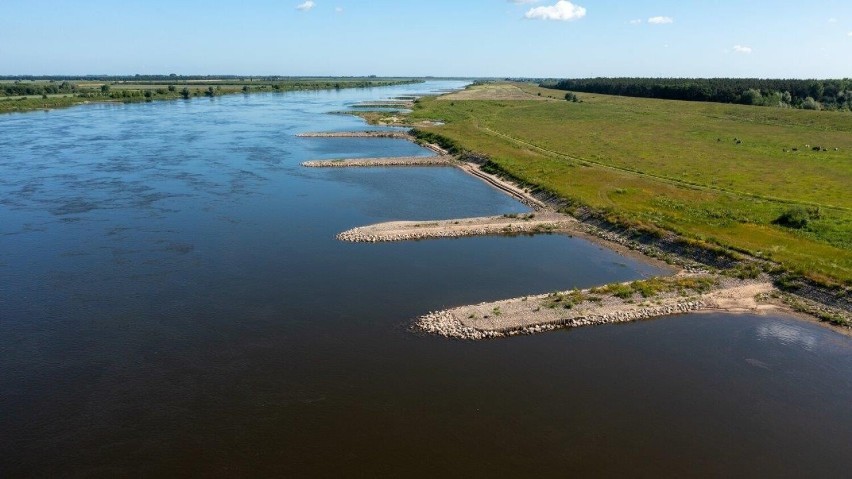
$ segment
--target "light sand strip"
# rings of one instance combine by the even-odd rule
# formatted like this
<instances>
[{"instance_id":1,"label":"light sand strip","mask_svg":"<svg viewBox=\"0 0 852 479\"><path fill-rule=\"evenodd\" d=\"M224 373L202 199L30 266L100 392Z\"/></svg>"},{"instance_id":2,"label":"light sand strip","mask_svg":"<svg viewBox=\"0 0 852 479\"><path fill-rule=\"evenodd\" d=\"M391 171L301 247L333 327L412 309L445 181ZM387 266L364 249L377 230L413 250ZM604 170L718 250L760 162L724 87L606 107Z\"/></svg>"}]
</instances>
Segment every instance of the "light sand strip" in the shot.
<instances>
[{"instance_id":1,"label":"light sand strip","mask_svg":"<svg viewBox=\"0 0 852 479\"><path fill-rule=\"evenodd\" d=\"M633 297L625 299L608 296L592 301L584 301L565 310L564 303L554 303L555 294L537 295L459 307L431 313L418 319L415 326L422 331L452 338L476 340L542 332L562 328L629 322L669 315L689 312L714 310L735 312L758 311L775 307L758 303L755 296L773 291L771 283L729 282L710 292L686 297L673 293L645 300ZM567 296L578 292L567 291L558 293ZM591 294L589 290L582 290L583 295Z\"/></svg>"},{"instance_id":2,"label":"light sand strip","mask_svg":"<svg viewBox=\"0 0 852 479\"><path fill-rule=\"evenodd\" d=\"M497 176L483 172L476 164L467 162L459 165L462 170L486 182L512 196L524 203L538 210L545 210L547 206L527 191L518 187L511 183L502 179Z\"/></svg>"},{"instance_id":3,"label":"light sand strip","mask_svg":"<svg viewBox=\"0 0 852 479\"><path fill-rule=\"evenodd\" d=\"M355 228L338 234L336 239L349 242L385 242L440 238L453 238L470 236L543 233L555 232L570 228L576 221L566 216L555 213L532 213L516 215L431 221L399 221L382 223Z\"/></svg>"},{"instance_id":4,"label":"light sand strip","mask_svg":"<svg viewBox=\"0 0 852 479\"><path fill-rule=\"evenodd\" d=\"M368 167L412 166L453 166L453 161L452 157L446 156L432 156L428 157L398 157L376 158L348 159L320 160L305 161L301 165L305 167L320 168Z\"/></svg>"}]
</instances>

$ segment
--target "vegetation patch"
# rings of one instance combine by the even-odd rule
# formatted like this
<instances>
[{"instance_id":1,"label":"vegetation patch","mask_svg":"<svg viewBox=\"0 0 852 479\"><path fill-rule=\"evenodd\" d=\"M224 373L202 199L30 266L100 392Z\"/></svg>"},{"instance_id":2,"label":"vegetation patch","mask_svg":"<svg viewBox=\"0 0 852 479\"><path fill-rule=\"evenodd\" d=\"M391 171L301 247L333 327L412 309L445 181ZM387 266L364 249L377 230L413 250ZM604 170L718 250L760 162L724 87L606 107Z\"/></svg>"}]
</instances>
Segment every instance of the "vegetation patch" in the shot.
<instances>
[{"instance_id":1,"label":"vegetation patch","mask_svg":"<svg viewBox=\"0 0 852 479\"><path fill-rule=\"evenodd\" d=\"M717 280L711 277L701 276L695 277L668 277L654 278L626 283L616 283L588 290L590 293L598 295L611 295L623 299L631 298L637 294L644 298L652 298L662 294L676 292L683 297L692 294L702 294L708 292L717 284Z\"/></svg>"}]
</instances>

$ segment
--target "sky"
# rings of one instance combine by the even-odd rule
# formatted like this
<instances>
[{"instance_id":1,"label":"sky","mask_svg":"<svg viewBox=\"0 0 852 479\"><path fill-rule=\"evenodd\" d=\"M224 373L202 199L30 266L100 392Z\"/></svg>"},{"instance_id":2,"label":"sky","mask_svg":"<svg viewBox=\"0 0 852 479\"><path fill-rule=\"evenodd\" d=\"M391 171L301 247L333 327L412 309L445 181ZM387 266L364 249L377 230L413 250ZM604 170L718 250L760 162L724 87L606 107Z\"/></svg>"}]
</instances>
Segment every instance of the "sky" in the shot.
<instances>
[{"instance_id":1,"label":"sky","mask_svg":"<svg viewBox=\"0 0 852 479\"><path fill-rule=\"evenodd\" d=\"M583 77L606 76L852 78L852 0L774 0L717 0L713 1L667 0L249 0L3 0L0 21L0 75L162 74L321 75L512 77Z\"/></svg>"}]
</instances>

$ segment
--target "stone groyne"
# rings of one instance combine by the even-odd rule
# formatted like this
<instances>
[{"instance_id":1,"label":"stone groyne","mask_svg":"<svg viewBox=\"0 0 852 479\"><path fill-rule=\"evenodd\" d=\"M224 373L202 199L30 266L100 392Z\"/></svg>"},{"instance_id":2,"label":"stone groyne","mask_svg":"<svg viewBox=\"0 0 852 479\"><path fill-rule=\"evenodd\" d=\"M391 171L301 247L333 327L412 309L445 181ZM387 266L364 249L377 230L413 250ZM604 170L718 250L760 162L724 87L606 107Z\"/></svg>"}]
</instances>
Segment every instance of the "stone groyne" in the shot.
<instances>
[{"instance_id":1,"label":"stone groyne","mask_svg":"<svg viewBox=\"0 0 852 479\"><path fill-rule=\"evenodd\" d=\"M432 221L399 221L382 223L350 229L337 235L338 240L350 242L368 243L400 241L440 238L453 238L473 236L548 233L568 229L576 222L565 216L554 213L532 213L528 214Z\"/></svg>"},{"instance_id":2,"label":"stone groyne","mask_svg":"<svg viewBox=\"0 0 852 479\"><path fill-rule=\"evenodd\" d=\"M391 131L373 130L371 131L352 131L330 132L312 132L300 133L295 136L305 138L386 138L412 140L411 135L406 131Z\"/></svg>"},{"instance_id":3,"label":"stone groyne","mask_svg":"<svg viewBox=\"0 0 852 479\"><path fill-rule=\"evenodd\" d=\"M428 157L398 157L376 158L348 159L322 160L305 161L301 165L305 167L320 168L368 167L412 166L449 166L453 165L453 161L452 157L446 156L432 156Z\"/></svg>"},{"instance_id":4,"label":"stone groyne","mask_svg":"<svg viewBox=\"0 0 852 479\"><path fill-rule=\"evenodd\" d=\"M732 282L726 279L722 284L709 292L692 294L684 296L682 291L660 295L652 298L620 297L610 295L596 296L595 289L552 293L458 307L430 313L419 318L414 327L421 331L450 338L473 340L531 334L563 328L630 322L688 312L717 310L734 312L757 311L775 307L759 303L757 298L774 290L770 283ZM571 297L589 298L572 302Z\"/></svg>"}]
</instances>

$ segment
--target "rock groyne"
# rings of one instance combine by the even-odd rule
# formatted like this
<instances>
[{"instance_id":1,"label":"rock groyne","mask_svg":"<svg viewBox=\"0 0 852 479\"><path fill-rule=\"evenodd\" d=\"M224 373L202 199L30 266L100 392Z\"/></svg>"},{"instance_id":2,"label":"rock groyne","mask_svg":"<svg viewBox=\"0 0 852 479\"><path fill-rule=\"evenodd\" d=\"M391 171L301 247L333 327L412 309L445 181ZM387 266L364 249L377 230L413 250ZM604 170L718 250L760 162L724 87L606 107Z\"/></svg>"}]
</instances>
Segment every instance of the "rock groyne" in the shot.
<instances>
[{"instance_id":1,"label":"rock groyne","mask_svg":"<svg viewBox=\"0 0 852 479\"><path fill-rule=\"evenodd\" d=\"M553 213L545 214L526 214L433 221L399 221L382 223L350 229L337 235L337 239L349 242L370 243L415 240L437 238L453 238L473 236L549 233L566 230L574 224L574 220L562 215Z\"/></svg>"},{"instance_id":2,"label":"rock groyne","mask_svg":"<svg viewBox=\"0 0 852 479\"><path fill-rule=\"evenodd\" d=\"M300 133L295 136L302 138L386 138L412 140L411 135L406 131L391 131L374 130L370 131L351 131L329 132L310 132Z\"/></svg>"},{"instance_id":3,"label":"rock groyne","mask_svg":"<svg viewBox=\"0 0 852 479\"><path fill-rule=\"evenodd\" d=\"M451 166L454 160L448 156L432 156L428 157L398 157L376 158L348 159L322 160L305 161L301 165L305 167L320 168L368 167L412 166Z\"/></svg>"},{"instance_id":4,"label":"rock groyne","mask_svg":"<svg viewBox=\"0 0 852 479\"><path fill-rule=\"evenodd\" d=\"M622 297L596 294L596 288L552 293L458 307L430 313L419 318L414 327L421 331L450 338L473 340L531 334L563 328L630 322L683 313L713 310L739 312L774 308L772 306L759 303L756 298L773 290L772 284L760 282L751 283L726 281L709 292L684 294L683 290L661 294L652 298L638 299L633 295Z\"/></svg>"}]
</instances>

